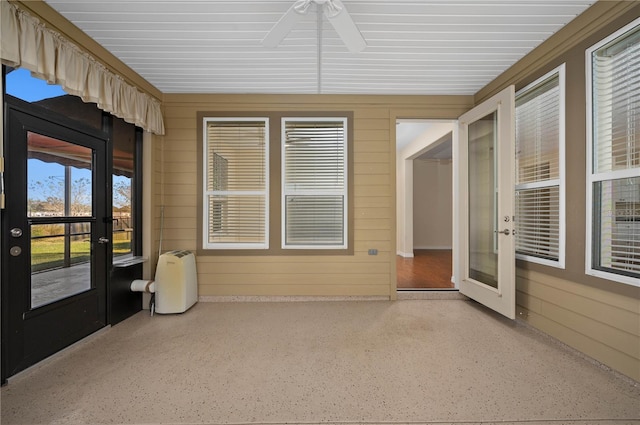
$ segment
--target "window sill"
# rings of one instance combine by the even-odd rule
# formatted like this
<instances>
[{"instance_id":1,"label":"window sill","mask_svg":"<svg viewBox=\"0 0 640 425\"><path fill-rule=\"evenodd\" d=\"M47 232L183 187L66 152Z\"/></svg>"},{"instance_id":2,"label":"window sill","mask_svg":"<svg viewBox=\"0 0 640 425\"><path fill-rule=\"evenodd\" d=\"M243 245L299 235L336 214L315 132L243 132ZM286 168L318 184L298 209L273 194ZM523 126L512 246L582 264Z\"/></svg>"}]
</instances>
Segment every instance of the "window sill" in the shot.
<instances>
[{"instance_id":1,"label":"window sill","mask_svg":"<svg viewBox=\"0 0 640 425\"><path fill-rule=\"evenodd\" d=\"M555 261L541 258L537 257L524 255L520 254L516 254L516 259L527 262L534 263L559 269L565 269L564 261Z\"/></svg>"},{"instance_id":2,"label":"window sill","mask_svg":"<svg viewBox=\"0 0 640 425\"><path fill-rule=\"evenodd\" d=\"M636 278L617 274L600 270L588 269L584 272L588 275L616 282L625 284L636 287L640 287L640 278Z\"/></svg>"}]
</instances>

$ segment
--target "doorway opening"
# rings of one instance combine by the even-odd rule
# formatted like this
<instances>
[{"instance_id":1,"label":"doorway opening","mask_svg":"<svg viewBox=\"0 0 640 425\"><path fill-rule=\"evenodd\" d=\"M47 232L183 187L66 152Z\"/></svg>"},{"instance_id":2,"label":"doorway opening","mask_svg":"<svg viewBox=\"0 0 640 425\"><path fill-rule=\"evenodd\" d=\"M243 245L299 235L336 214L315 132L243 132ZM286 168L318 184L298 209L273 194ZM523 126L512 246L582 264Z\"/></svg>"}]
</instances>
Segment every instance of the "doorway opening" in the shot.
<instances>
[{"instance_id":1,"label":"doorway opening","mask_svg":"<svg viewBox=\"0 0 640 425\"><path fill-rule=\"evenodd\" d=\"M396 258L397 286L398 291L433 290L454 290L453 276L453 219L452 204L453 189L452 154L454 121L418 120L398 119L396 123L397 193L397 254Z\"/></svg>"},{"instance_id":2,"label":"doorway opening","mask_svg":"<svg viewBox=\"0 0 640 425\"><path fill-rule=\"evenodd\" d=\"M102 111L98 107L32 76L28 70L3 66L1 84L4 137L0 149L6 158L3 178L10 183L4 186L7 203L1 210L2 240L2 272L0 290L2 294L2 363L0 383L4 384L8 378L107 325L114 325L139 311L142 306L141 294L130 292L130 281L142 277L142 263L128 261L142 254L141 221L142 188L140 184L141 166L142 130Z\"/></svg>"}]
</instances>

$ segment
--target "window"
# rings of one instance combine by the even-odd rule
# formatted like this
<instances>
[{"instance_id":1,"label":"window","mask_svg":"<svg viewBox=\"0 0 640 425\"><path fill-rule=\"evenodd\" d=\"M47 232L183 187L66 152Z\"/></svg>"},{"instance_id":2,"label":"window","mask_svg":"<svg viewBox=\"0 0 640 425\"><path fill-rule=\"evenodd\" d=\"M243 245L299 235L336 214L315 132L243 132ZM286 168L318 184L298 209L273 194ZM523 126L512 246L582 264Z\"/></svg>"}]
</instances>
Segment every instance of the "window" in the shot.
<instances>
[{"instance_id":1,"label":"window","mask_svg":"<svg viewBox=\"0 0 640 425\"><path fill-rule=\"evenodd\" d=\"M141 188L139 182L141 167L142 130L118 118L113 117L112 123L113 162L112 167L112 224L113 256L117 257L125 255L141 255L142 251L138 247L142 242L139 228L142 219L140 206Z\"/></svg>"},{"instance_id":2,"label":"window","mask_svg":"<svg viewBox=\"0 0 640 425\"><path fill-rule=\"evenodd\" d=\"M539 79L519 92L516 97L516 184L515 188L516 216L516 258L557 267L564 267L564 142L564 64L562 66Z\"/></svg>"},{"instance_id":3,"label":"window","mask_svg":"<svg viewBox=\"0 0 640 425\"><path fill-rule=\"evenodd\" d=\"M345 118L282 118L282 248L346 248L347 234L346 210L347 200L347 173L346 164L347 154L345 138L347 123Z\"/></svg>"},{"instance_id":4,"label":"window","mask_svg":"<svg viewBox=\"0 0 640 425\"><path fill-rule=\"evenodd\" d=\"M587 223L587 273L640 287L640 191L640 18L586 51L587 91L588 153L589 157L587 199L588 205L593 206L588 210Z\"/></svg>"},{"instance_id":5,"label":"window","mask_svg":"<svg viewBox=\"0 0 640 425\"><path fill-rule=\"evenodd\" d=\"M206 161L203 172L203 224L203 249L265 249L269 248L268 227L268 155L269 133L268 118L205 118L203 125L204 136L203 157Z\"/></svg>"},{"instance_id":6,"label":"window","mask_svg":"<svg viewBox=\"0 0 640 425\"><path fill-rule=\"evenodd\" d=\"M271 111L265 112L203 111L197 113L200 138L198 173L198 191L201 195L202 208L198 208L198 255L300 256L309 255L353 255L354 247L353 212L354 208L353 185L353 111Z\"/></svg>"}]
</instances>

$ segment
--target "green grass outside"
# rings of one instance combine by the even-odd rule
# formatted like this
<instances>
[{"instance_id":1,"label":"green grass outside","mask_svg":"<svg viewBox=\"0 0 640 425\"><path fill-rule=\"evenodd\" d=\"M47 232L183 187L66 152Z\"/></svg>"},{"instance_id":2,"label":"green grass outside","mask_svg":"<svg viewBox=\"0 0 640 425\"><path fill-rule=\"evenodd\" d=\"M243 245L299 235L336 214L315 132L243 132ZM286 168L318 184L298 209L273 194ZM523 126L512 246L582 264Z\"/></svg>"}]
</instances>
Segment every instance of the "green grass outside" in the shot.
<instances>
[{"instance_id":1,"label":"green grass outside","mask_svg":"<svg viewBox=\"0 0 640 425\"><path fill-rule=\"evenodd\" d=\"M64 239L60 236L59 238L41 239L36 239L32 240L31 251L31 257L32 271L40 271L60 267L64 265ZM89 261L91 244L87 241L83 240L71 241L71 263L75 264ZM121 255L130 252L131 244L131 240L119 240L113 242L113 255Z\"/></svg>"}]
</instances>

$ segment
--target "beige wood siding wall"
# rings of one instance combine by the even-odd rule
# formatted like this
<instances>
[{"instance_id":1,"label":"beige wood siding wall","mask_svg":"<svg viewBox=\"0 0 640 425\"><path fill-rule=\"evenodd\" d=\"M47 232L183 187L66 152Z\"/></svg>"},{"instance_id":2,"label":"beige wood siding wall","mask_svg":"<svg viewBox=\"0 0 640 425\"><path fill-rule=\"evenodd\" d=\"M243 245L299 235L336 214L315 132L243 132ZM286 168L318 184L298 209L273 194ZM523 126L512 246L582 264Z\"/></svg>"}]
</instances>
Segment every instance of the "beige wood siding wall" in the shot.
<instances>
[{"instance_id":1,"label":"beige wood siding wall","mask_svg":"<svg viewBox=\"0 0 640 425\"><path fill-rule=\"evenodd\" d=\"M354 255L243 256L239 255L198 256L197 262L200 296L372 296L395 298L395 117L418 118L455 118L471 107L471 97L465 96L347 96L193 95L166 95L164 103L166 134L163 139L163 183L155 198L165 210L163 250L182 249L196 250L198 237L197 224L199 194L197 187L198 151L197 113L208 111L354 111L353 163L354 171ZM378 249L378 256L367 255L370 248Z\"/></svg>"},{"instance_id":2,"label":"beige wood siding wall","mask_svg":"<svg viewBox=\"0 0 640 425\"><path fill-rule=\"evenodd\" d=\"M574 21L479 92L476 96L476 104L509 84L515 84L518 90L563 63L566 63L566 120L567 248L565 269L552 268L523 261L517 261L517 309L519 317L541 330L618 371L640 381L640 288L586 275L585 268L586 209L592 207L586 204L586 109L585 50L592 45L640 16L640 2L610 2L597 3Z\"/></svg>"},{"instance_id":3,"label":"beige wood siding wall","mask_svg":"<svg viewBox=\"0 0 640 425\"><path fill-rule=\"evenodd\" d=\"M517 272L517 314L532 325L586 354L637 380L640 380L640 318L638 297L626 296L610 291L605 287L592 287L585 284L519 268Z\"/></svg>"},{"instance_id":4,"label":"beige wood siding wall","mask_svg":"<svg viewBox=\"0 0 640 425\"><path fill-rule=\"evenodd\" d=\"M143 137L143 164L142 177L144 189L142 198L143 198L142 212L143 216L142 234L143 256L150 260L144 263L143 270L143 279L154 279L155 272L158 256L161 215L161 211L159 207L162 203L163 160L162 162L163 148L162 138L146 132ZM148 298L143 305L148 305Z\"/></svg>"}]
</instances>

